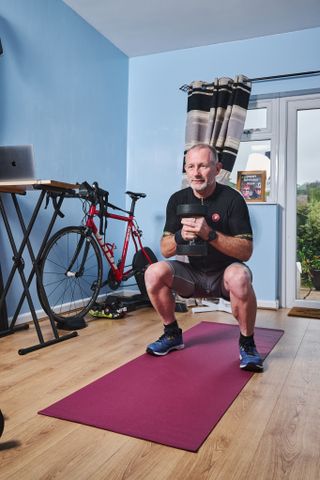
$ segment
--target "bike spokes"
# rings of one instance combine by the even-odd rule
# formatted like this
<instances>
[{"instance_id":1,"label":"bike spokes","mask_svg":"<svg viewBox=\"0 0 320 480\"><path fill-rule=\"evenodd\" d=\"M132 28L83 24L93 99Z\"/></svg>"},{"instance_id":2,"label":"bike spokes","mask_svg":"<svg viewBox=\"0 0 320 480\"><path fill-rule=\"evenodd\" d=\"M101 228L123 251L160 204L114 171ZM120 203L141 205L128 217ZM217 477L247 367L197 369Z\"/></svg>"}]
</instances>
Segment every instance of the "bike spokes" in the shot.
<instances>
[{"instance_id":1,"label":"bike spokes","mask_svg":"<svg viewBox=\"0 0 320 480\"><path fill-rule=\"evenodd\" d=\"M54 319L61 320L67 317L80 317L85 315L96 298L100 288L102 273L101 257L97 245L92 237L85 234L83 229L71 227L63 230L54 236L46 248L43 256L41 273L42 285L46 299L42 294L42 302L45 309L50 308L54 315Z\"/></svg>"}]
</instances>

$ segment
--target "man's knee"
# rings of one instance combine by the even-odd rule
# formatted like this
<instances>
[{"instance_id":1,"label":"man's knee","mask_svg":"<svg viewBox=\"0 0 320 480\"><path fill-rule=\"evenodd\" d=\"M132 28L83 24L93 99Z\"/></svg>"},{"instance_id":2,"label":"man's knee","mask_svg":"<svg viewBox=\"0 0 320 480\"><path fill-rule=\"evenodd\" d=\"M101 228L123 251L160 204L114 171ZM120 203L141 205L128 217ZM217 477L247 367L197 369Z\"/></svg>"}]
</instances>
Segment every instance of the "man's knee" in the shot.
<instances>
[{"instance_id":1,"label":"man's knee","mask_svg":"<svg viewBox=\"0 0 320 480\"><path fill-rule=\"evenodd\" d=\"M230 293L234 295L238 298L242 300L246 300L253 292L252 287L252 281L249 269L245 266L241 264L233 264L228 267L225 272L224 277L224 281L225 287Z\"/></svg>"},{"instance_id":2,"label":"man's knee","mask_svg":"<svg viewBox=\"0 0 320 480\"><path fill-rule=\"evenodd\" d=\"M171 269L168 264L164 261L160 261L150 265L147 269L145 273L145 281L146 287L148 291L156 290L162 286L165 285L170 287L170 282L172 282L172 273Z\"/></svg>"}]
</instances>

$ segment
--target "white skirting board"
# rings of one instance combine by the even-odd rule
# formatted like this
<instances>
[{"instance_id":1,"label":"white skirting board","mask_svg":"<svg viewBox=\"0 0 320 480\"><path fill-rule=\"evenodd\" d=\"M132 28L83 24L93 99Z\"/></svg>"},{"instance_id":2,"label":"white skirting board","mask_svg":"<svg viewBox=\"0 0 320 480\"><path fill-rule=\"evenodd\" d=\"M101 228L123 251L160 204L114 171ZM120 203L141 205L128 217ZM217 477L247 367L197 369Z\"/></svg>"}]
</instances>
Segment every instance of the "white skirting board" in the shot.
<instances>
[{"instance_id":1,"label":"white skirting board","mask_svg":"<svg viewBox=\"0 0 320 480\"><path fill-rule=\"evenodd\" d=\"M202 299L201 302L201 306L193 307L192 309L192 313L198 313L216 311L222 311L227 313L231 313L231 307L230 302L220 298L218 299L210 299L212 300ZM275 310L279 309L279 300L271 301L259 301L258 299L257 304L258 308L269 309L273 309Z\"/></svg>"},{"instance_id":2,"label":"white skirting board","mask_svg":"<svg viewBox=\"0 0 320 480\"><path fill-rule=\"evenodd\" d=\"M257 300L257 304L258 308L265 309L270 309L277 310L280 308L279 301L279 300L268 301L262 300Z\"/></svg>"},{"instance_id":3,"label":"white skirting board","mask_svg":"<svg viewBox=\"0 0 320 480\"><path fill-rule=\"evenodd\" d=\"M32 312L25 312L27 313L20 314L17 319L16 324L17 325L32 322L33 320L31 313ZM46 312L42 309L39 309L35 311L37 319L40 320L38 319L46 318L47 316ZM64 311L68 310L69 306L69 304L67 303L56 307L56 311ZM103 300L105 298L106 294L102 294L98 296L97 301L99 300ZM72 304L73 308L77 308L77 304L78 303L74 302ZM9 317L8 320L10 326L13 317ZM81 306L82 302L82 300L79 301L79 306Z\"/></svg>"},{"instance_id":4,"label":"white skirting board","mask_svg":"<svg viewBox=\"0 0 320 480\"><path fill-rule=\"evenodd\" d=\"M201 305L192 308L192 313L197 313L215 311L221 311L231 313L230 301L229 302L221 298L219 299L209 299L211 300L203 299L201 301ZM257 300L258 308L267 309L271 309L275 310L279 309L279 301L261 301ZM16 323L17 325L32 322L32 317L30 312L28 312L19 315ZM36 311L37 318L39 319L47 317L45 311L41 309ZM129 294L128 290L125 292L121 290L116 293L125 293ZM130 291L130 294L137 294L139 291ZM102 295L97 298L101 301L105 295ZM9 326L12 319L12 316L9 320Z\"/></svg>"},{"instance_id":5,"label":"white skirting board","mask_svg":"<svg viewBox=\"0 0 320 480\"><path fill-rule=\"evenodd\" d=\"M17 325L32 322L33 320L31 313L32 312L25 312L27 313L20 314L17 319L16 324ZM43 309L40 309L35 311L36 315L38 319L45 318L47 317L47 315ZM8 320L9 326L11 322L13 317L9 317Z\"/></svg>"}]
</instances>

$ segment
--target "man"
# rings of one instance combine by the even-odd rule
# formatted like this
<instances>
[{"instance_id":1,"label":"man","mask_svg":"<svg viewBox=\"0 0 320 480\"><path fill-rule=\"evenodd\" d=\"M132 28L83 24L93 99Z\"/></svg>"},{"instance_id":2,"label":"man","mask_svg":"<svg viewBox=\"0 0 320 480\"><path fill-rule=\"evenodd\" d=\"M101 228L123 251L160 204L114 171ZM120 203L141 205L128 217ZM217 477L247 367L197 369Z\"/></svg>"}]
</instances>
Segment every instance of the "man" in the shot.
<instances>
[{"instance_id":1,"label":"man","mask_svg":"<svg viewBox=\"0 0 320 480\"><path fill-rule=\"evenodd\" d=\"M254 330L256 314L256 299L252 284L252 276L250 270L243 262L248 260L252 253L252 231L247 206L241 194L234 189L216 182L216 177L221 169L215 149L205 144L200 144L193 147L187 152L185 170L190 187L179 191L172 195L168 202L166 220L161 246L161 253L166 259L175 255L177 244L186 243L197 237L208 242L208 255L203 257L189 257L189 263L174 260L158 262L149 266L145 274L146 285L149 297L164 325L164 334L155 342L147 346L147 352L154 355L165 355L171 351L184 348L182 333L175 318L175 303L173 291L183 297L221 297L230 300L233 315L237 319L240 329L239 347L240 351L240 368L251 371L263 371L263 364L254 342ZM205 217L179 219L175 213L179 204L205 204L209 214Z\"/></svg>"}]
</instances>

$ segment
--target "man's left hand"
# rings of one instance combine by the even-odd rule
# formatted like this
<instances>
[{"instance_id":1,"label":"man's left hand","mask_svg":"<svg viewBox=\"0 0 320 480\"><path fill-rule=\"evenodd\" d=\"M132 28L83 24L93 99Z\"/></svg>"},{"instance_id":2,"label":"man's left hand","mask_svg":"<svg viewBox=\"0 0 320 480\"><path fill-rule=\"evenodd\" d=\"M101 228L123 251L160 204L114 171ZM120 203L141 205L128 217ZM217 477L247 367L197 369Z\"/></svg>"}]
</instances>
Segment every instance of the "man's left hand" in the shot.
<instances>
[{"instance_id":1,"label":"man's left hand","mask_svg":"<svg viewBox=\"0 0 320 480\"><path fill-rule=\"evenodd\" d=\"M182 218L181 223L183 226L183 230L185 234L184 236L186 237L190 235L196 236L201 238L204 240L208 240L208 234L209 236L210 229L204 217L193 217L195 218L189 217L191 218Z\"/></svg>"}]
</instances>

